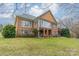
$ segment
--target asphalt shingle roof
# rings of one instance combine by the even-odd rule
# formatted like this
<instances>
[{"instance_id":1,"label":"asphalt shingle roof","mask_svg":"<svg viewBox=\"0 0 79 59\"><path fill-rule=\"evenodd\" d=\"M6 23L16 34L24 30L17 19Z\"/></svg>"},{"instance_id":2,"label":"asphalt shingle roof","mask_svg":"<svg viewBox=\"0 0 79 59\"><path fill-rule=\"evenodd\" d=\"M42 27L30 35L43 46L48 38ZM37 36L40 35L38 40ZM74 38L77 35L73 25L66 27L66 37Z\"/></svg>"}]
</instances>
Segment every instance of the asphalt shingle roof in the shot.
<instances>
[{"instance_id":1,"label":"asphalt shingle roof","mask_svg":"<svg viewBox=\"0 0 79 59\"><path fill-rule=\"evenodd\" d=\"M18 16L28 19L33 20L37 17L27 14L19 13L15 13L16 16Z\"/></svg>"}]
</instances>

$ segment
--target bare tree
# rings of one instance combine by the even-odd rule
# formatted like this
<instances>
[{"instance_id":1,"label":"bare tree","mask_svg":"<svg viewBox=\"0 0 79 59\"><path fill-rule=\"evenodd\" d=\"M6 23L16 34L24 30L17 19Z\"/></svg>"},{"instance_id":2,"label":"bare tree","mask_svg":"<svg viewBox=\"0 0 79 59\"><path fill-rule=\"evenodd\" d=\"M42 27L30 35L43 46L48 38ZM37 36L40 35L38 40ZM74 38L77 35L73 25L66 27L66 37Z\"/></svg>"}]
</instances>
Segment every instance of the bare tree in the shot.
<instances>
[{"instance_id":1,"label":"bare tree","mask_svg":"<svg viewBox=\"0 0 79 59\"><path fill-rule=\"evenodd\" d=\"M72 29L73 37L75 34L75 37L79 37L79 21L75 23L71 26L73 27Z\"/></svg>"},{"instance_id":2,"label":"bare tree","mask_svg":"<svg viewBox=\"0 0 79 59\"><path fill-rule=\"evenodd\" d=\"M69 7L66 9L64 9L68 11L66 12L68 13L65 13L63 18L59 21L60 28L68 28L72 36L77 37L79 36L79 30L78 32L79 28L79 22L75 20L78 20L79 19L78 15L77 15L79 11L77 9L77 11L74 9L79 8L74 5L71 5L71 9L70 10ZM69 9L69 12L68 10Z\"/></svg>"}]
</instances>

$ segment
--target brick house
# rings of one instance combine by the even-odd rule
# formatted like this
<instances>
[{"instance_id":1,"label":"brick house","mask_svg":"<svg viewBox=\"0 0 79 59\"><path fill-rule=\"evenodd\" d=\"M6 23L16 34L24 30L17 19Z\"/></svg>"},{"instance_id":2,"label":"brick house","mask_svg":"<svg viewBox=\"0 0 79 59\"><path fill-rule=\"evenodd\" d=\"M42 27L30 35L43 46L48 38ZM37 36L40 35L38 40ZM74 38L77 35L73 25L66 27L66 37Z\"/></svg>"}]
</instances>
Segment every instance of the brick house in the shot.
<instances>
[{"instance_id":1,"label":"brick house","mask_svg":"<svg viewBox=\"0 0 79 59\"><path fill-rule=\"evenodd\" d=\"M37 29L39 32L39 36L47 37L50 36L57 36L58 34L57 22L56 21L50 10L37 17L31 15L23 14L16 14L16 23L15 21L16 27L16 36L29 36L27 35L32 36L33 34L32 30L35 29Z\"/></svg>"}]
</instances>

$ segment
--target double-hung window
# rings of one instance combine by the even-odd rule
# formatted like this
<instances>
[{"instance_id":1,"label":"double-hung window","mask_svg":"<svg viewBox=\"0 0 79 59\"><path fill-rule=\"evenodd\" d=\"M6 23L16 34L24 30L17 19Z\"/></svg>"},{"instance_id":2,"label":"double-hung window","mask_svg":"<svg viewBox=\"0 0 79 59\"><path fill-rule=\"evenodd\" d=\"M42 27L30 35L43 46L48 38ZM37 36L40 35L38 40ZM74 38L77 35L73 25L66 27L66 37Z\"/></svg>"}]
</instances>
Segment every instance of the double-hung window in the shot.
<instances>
[{"instance_id":1,"label":"double-hung window","mask_svg":"<svg viewBox=\"0 0 79 59\"><path fill-rule=\"evenodd\" d=\"M22 21L21 24L21 26L26 27L24 26L31 27L32 26L32 22L28 21Z\"/></svg>"}]
</instances>

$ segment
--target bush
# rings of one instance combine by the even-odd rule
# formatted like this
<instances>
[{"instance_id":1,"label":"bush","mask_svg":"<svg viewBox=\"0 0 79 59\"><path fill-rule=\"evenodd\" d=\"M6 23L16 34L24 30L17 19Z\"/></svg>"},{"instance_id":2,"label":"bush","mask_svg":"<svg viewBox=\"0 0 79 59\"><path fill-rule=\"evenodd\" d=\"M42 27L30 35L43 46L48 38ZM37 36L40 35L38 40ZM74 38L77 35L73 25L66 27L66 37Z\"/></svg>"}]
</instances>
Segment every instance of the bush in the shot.
<instances>
[{"instance_id":1,"label":"bush","mask_svg":"<svg viewBox=\"0 0 79 59\"><path fill-rule=\"evenodd\" d=\"M66 37L70 37L70 34L69 29L63 28L64 29L60 29L59 34L62 36Z\"/></svg>"},{"instance_id":2,"label":"bush","mask_svg":"<svg viewBox=\"0 0 79 59\"><path fill-rule=\"evenodd\" d=\"M2 30L3 26L4 25L0 24L0 33Z\"/></svg>"},{"instance_id":3,"label":"bush","mask_svg":"<svg viewBox=\"0 0 79 59\"><path fill-rule=\"evenodd\" d=\"M33 29L33 31L31 31L35 34L33 35L36 36L38 35L38 30L37 29Z\"/></svg>"},{"instance_id":4,"label":"bush","mask_svg":"<svg viewBox=\"0 0 79 59\"><path fill-rule=\"evenodd\" d=\"M16 26L11 25L7 25L3 28L2 33L3 37L8 38L14 38L16 34L15 27Z\"/></svg>"}]
</instances>

